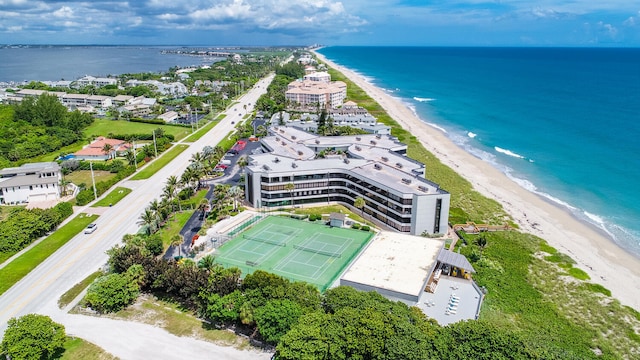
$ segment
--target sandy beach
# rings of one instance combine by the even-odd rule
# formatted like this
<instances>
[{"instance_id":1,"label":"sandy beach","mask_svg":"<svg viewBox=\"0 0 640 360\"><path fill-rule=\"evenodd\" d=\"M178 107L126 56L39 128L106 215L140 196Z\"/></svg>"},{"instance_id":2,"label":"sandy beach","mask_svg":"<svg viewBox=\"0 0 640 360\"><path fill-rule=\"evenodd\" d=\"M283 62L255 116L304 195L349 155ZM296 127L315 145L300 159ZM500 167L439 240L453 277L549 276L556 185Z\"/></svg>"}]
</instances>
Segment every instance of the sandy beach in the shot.
<instances>
[{"instance_id":1,"label":"sandy beach","mask_svg":"<svg viewBox=\"0 0 640 360\"><path fill-rule=\"evenodd\" d=\"M385 109L391 117L420 140L424 147L435 155L445 164L471 182L475 189L484 195L498 201L519 225L522 230L543 238L552 246L571 257L577 262L576 266L588 273L592 282L600 284L610 290L613 296L623 304L640 311L640 260L626 252L598 230L574 217L567 211L524 189L491 165L468 153L456 145L441 132L418 118L408 107L379 88L366 81L363 77L348 69L329 61L322 54L315 53L320 59L339 71L364 90Z\"/></svg>"}]
</instances>

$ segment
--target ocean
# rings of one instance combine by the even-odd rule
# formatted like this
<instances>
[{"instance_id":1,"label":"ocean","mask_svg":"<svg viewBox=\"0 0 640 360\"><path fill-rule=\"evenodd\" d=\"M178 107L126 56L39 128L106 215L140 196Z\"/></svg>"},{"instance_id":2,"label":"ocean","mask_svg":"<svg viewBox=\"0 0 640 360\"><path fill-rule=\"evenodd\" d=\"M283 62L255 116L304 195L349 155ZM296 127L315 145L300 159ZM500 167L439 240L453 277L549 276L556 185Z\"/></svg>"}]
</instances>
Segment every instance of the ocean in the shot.
<instances>
[{"instance_id":1,"label":"ocean","mask_svg":"<svg viewBox=\"0 0 640 360\"><path fill-rule=\"evenodd\" d=\"M567 209L579 219L597 226L628 252L640 258L640 95L640 48L472 48L426 47L326 47L318 51L330 60L355 71L409 106L417 116L448 136L455 143L477 157L491 163L523 187Z\"/></svg>"},{"instance_id":2,"label":"ocean","mask_svg":"<svg viewBox=\"0 0 640 360\"><path fill-rule=\"evenodd\" d=\"M169 49L178 49L174 47L124 46L63 46L59 45L45 46L31 45L33 46L0 46L0 82L46 81L69 80L75 80L86 75L91 75L96 77L129 73L154 72L163 72L174 66L184 67L206 63L210 64L214 61L210 58L188 56L177 54L162 54L162 50Z\"/></svg>"}]
</instances>

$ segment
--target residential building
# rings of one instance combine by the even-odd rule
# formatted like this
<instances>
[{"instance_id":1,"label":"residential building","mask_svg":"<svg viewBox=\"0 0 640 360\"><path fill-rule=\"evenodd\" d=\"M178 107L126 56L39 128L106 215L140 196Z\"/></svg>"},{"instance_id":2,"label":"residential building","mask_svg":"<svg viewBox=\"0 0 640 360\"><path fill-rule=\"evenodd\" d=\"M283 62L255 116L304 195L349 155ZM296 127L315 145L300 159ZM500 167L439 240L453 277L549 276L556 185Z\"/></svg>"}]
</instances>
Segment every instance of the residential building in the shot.
<instances>
[{"instance_id":1,"label":"residential building","mask_svg":"<svg viewBox=\"0 0 640 360\"><path fill-rule=\"evenodd\" d=\"M0 204L18 204L34 202L56 200L60 198L60 189L59 184L62 177L59 164L55 162L42 162L25 164L19 167L7 168L0 170Z\"/></svg>"},{"instance_id":2,"label":"residential building","mask_svg":"<svg viewBox=\"0 0 640 360\"><path fill-rule=\"evenodd\" d=\"M113 106L118 106L129 105L134 98L133 96L129 95L118 95L112 98L112 102Z\"/></svg>"},{"instance_id":3,"label":"residential building","mask_svg":"<svg viewBox=\"0 0 640 360\"><path fill-rule=\"evenodd\" d=\"M315 72L308 74L304 75L303 80L306 80L319 82L330 83L331 79L331 75L326 72Z\"/></svg>"},{"instance_id":4,"label":"residential building","mask_svg":"<svg viewBox=\"0 0 640 360\"><path fill-rule=\"evenodd\" d=\"M117 85L117 78L98 78L88 75L77 80L76 81L76 87L83 87L91 85L97 87L101 87L109 85Z\"/></svg>"},{"instance_id":5,"label":"residential building","mask_svg":"<svg viewBox=\"0 0 640 360\"><path fill-rule=\"evenodd\" d=\"M286 100L292 103L304 106L309 105L319 105L324 108L334 108L342 105L346 96L347 85L342 81L330 82L326 82L307 80L296 80L288 85L288 89L285 93Z\"/></svg>"},{"instance_id":6,"label":"residential building","mask_svg":"<svg viewBox=\"0 0 640 360\"><path fill-rule=\"evenodd\" d=\"M361 210L365 217L397 231L415 235L447 232L450 194L434 183L424 179L424 165L405 156L408 147L389 135L366 135L329 137L319 136L289 127L279 126L270 128L271 135L260 140L265 153L248 156L249 164L246 168L245 199L255 207L265 207L269 208L309 204L338 202L354 208L355 198L362 197L366 204ZM294 190L288 190L288 184L294 184Z\"/></svg>"},{"instance_id":7,"label":"residential building","mask_svg":"<svg viewBox=\"0 0 640 360\"><path fill-rule=\"evenodd\" d=\"M80 160L106 160L114 158L117 156L123 156L132 146L131 144L123 140L115 139L110 139L103 137L98 137L91 143L75 153L75 159ZM105 153L105 145L110 145L110 151Z\"/></svg>"},{"instance_id":8,"label":"residential building","mask_svg":"<svg viewBox=\"0 0 640 360\"><path fill-rule=\"evenodd\" d=\"M177 112L175 111L168 111L158 116L158 119L160 119L168 123L173 122L179 117Z\"/></svg>"},{"instance_id":9,"label":"residential building","mask_svg":"<svg viewBox=\"0 0 640 360\"><path fill-rule=\"evenodd\" d=\"M112 102L112 97L108 96L96 95L92 95L86 98L86 104L93 107L105 109L110 107L113 105Z\"/></svg>"}]
</instances>

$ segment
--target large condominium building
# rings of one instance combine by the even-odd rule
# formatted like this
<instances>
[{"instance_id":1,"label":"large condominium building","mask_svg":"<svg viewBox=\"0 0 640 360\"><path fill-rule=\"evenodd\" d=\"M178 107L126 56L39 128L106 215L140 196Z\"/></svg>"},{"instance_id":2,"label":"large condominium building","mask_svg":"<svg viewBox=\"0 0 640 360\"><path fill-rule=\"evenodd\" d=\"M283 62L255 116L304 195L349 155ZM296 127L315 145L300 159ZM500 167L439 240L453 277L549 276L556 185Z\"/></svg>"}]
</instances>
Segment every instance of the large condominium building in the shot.
<instances>
[{"instance_id":1,"label":"large condominium building","mask_svg":"<svg viewBox=\"0 0 640 360\"><path fill-rule=\"evenodd\" d=\"M317 203L339 202L354 208L356 197L364 198L365 205L361 210L366 218L371 218L395 230L413 235L443 233L447 231L450 194L424 178L424 165L405 156L407 146L387 135L366 135L331 137L319 136L289 127L280 126L269 129L272 135L261 140L264 153L250 156L245 185L245 198L255 207L265 207L269 208Z\"/></svg>"},{"instance_id":2,"label":"large condominium building","mask_svg":"<svg viewBox=\"0 0 640 360\"><path fill-rule=\"evenodd\" d=\"M331 79L331 75L326 72L315 72L308 74L304 75L303 80L307 80L319 82L330 83Z\"/></svg>"},{"instance_id":3,"label":"large condominium building","mask_svg":"<svg viewBox=\"0 0 640 360\"><path fill-rule=\"evenodd\" d=\"M60 166L55 162L43 162L26 164L19 167L7 168L0 170L0 204L17 204L41 201L57 200L60 196L59 185L61 178Z\"/></svg>"},{"instance_id":4,"label":"large condominium building","mask_svg":"<svg viewBox=\"0 0 640 360\"><path fill-rule=\"evenodd\" d=\"M334 108L342 105L346 97L346 93L347 87L345 83L341 81L329 82L306 80L301 81L297 80L289 84L285 96L289 102L300 105L315 105L319 104L322 108Z\"/></svg>"}]
</instances>

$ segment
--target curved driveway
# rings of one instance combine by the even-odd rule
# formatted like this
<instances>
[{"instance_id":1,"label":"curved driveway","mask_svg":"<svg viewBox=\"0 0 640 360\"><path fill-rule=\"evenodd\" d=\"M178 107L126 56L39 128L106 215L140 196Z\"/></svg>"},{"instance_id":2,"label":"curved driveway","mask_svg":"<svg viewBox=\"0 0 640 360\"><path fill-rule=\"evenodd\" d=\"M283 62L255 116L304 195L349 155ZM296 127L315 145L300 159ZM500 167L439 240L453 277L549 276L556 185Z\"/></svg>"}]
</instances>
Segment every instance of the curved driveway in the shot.
<instances>
[{"instance_id":1,"label":"curved driveway","mask_svg":"<svg viewBox=\"0 0 640 360\"><path fill-rule=\"evenodd\" d=\"M95 337L91 336L87 339L122 358L143 358L142 352L122 353L113 346L120 347L117 340L126 341L129 335L146 331L153 332L155 341L147 343L143 342L128 346L139 351L151 351L159 341L166 341L167 346L174 343L176 351L187 341L146 325L128 325L119 330L120 325L109 326L113 320L95 318L83 321L75 320L77 315L60 314L56 304L60 296L74 285L105 264L107 260L106 250L119 243L125 234L138 232L138 217L150 202L161 194L167 178L173 175L179 177L187 166L193 153L200 151L206 145L215 146L235 127L234 123L240 120L239 113L244 114L251 111L259 96L264 93L274 76L272 75L262 80L225 112L227 116L219 122L216 126L148 180L134 181L125 181L123 185L133 190L124 200L107 209L96 221L99 229L92 234L80 234L76 236L0 297L0 333L4 333L8 319L30 313L40 313L54 317L76 335L82 337L86 334L95 334L95 328L100 328ZM234 349L216 347L223 349L219 354L224 358L228 358L228 350L245 353ZM246 352L248 359L256 358L256 353ZM208 352L201 357L215 357L214 353ZM157 358L168 358L167 352ZM124 329L133 329L130 334ZM163 337L157 333L165 333ZM205 347L217 346L210 344Z\"/></svg>"}]
</instances>

